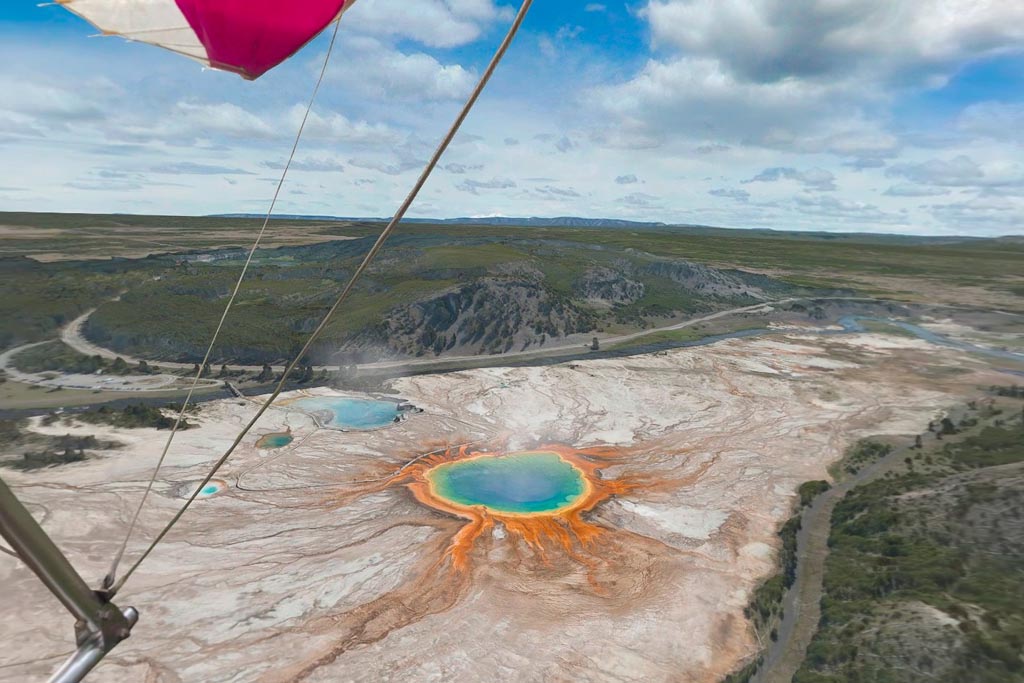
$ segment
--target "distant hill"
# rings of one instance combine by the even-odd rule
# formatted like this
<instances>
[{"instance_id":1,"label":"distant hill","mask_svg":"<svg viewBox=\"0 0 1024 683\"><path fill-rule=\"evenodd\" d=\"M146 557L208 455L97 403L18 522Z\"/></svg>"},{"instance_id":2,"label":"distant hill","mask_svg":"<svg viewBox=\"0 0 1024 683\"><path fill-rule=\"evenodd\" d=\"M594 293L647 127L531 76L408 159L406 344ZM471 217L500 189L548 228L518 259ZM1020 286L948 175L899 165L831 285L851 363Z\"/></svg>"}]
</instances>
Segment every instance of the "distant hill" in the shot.
<instances>
[{"instance_id":1,"label":"distant hill","mask_svg":"<svg viewBox=\"0 0 1024 683\"><path fill-rule=\"evenodd\" d=\"M536 228L567 228L622 229L656 231L684 231L688 234L707 236L720 235L734 236L739 232L751 235L761 235L784 239L820 240L840 242L849 241L886 244L922 244L937 245L998 240L1014 243L1024 242L1024 236L1009 236L996 238L959 235L942 236L855 232L792 231L769 228L744 228L711 226L698 224L629 221L620 219L576 217L501 217L405 218L402 223L428 225L502 226ZM303 221L331 221L361 223L386 223L390 218L372 217L348 217L324 215L274 214L273 220ZM265 214L234 213L210 215L211 218L262 219Z\"/></svg>"},{"instance_id":2,"label":"distant hill","mask_svg":"<svg viewBox=\"0 0 1024 683\"><path fill-rule=\"evenodd\" d=\"M615 219L574 217L569 216L552 218L532 217L472 217L440 218L404 218L403 222L410 223L442 225L447 224L512 226L521 227L551 227L640 228L679 227L660 222L643 222ZM344 217L324 215L275 214L274 218L280 220L294 220L380 222L386 222L390 218L372 217ZM263 218L265 214L236 213L238 214L215 214L210 217L231 218Z\"/></svg>"}]
</instances>

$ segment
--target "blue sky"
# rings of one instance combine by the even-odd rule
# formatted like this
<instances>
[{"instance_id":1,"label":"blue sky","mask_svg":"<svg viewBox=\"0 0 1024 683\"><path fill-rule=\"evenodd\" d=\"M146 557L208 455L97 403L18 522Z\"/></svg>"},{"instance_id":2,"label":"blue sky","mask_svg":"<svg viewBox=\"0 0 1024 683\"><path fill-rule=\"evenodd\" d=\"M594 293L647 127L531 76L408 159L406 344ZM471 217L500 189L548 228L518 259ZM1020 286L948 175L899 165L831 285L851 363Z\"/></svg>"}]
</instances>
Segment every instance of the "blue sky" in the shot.
<instances>
[{"instance_id":1,"label":"blue sky","mask_svg":"<svg viewBox=\"0 0 1024 683\"><path fill-rule=\"evenodd\" d=\"M991 235L1024 233L1024 3L1002 0L640 0L633 2L537 2L515 47L411 213L418 216L573 215L779 229ZM212 70L153 47L93 36L95 30L60 7L13 0L0 5L0 159L0 209L201 214L264 211L326 48L323 36L255 83ZM481 71L516 7L491 0L360 0L346 13L332 66L278 209L283 213L384 216L393 211Z\"/></svg>"}]
</instances>

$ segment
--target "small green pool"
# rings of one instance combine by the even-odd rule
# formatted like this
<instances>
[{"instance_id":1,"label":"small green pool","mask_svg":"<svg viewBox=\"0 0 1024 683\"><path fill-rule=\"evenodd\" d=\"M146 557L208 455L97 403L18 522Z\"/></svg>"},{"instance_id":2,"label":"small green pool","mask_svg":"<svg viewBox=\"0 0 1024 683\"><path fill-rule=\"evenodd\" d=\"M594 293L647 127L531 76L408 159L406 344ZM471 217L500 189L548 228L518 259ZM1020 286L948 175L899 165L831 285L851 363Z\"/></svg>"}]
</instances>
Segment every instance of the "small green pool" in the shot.
<instances>
[{"instance_id":1,"label":"small green pool","mask_svg":"<svg viewBox=\"0 0 1024 683\"><path fill-rule=\"evenodd\" d=\"M480 457L439 465L428 471L427 475L435 495L462 506L483 506L495 512L524 515L557 511L572 506L587 491L587 484L581 471L555 453L547 452L522 452L502 456Z\"/></svg>"},{"instance_id":2,"label":"small green pool","mask_svg":"<svg viewBox=\"0 0 1024 683\"><path fill-rule=\"evenodd\" d=\"M258 448L267 449L275 449L284 447L292 443L293 439L292 435L288 432L283 432L279 433L269 433L261 437L256 444Z\"/></svg>"}]
</instances>

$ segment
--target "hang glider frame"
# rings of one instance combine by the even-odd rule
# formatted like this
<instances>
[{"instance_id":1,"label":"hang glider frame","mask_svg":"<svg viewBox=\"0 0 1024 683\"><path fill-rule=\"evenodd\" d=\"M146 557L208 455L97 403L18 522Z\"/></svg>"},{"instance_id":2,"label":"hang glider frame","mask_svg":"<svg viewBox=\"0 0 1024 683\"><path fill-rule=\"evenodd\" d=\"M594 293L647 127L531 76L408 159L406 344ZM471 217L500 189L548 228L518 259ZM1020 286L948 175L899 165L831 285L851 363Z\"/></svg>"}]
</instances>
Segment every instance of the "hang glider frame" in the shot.
<instances>
[{"instance_id":1,"label":"hang glider frame","mask_svg":"<svg viewBox=\"0 0 1024 683\"><path fill-rule=\"evenodd\" d=\"M0 533L18 556L76 619L75 628L77 649L49 679L49 683L78 683L119 643L128 637L139 616L138 611L132 607L121 609L109 601L105 592L92 590L5 482L0 478Z\"/></svg>"}]
</instances>

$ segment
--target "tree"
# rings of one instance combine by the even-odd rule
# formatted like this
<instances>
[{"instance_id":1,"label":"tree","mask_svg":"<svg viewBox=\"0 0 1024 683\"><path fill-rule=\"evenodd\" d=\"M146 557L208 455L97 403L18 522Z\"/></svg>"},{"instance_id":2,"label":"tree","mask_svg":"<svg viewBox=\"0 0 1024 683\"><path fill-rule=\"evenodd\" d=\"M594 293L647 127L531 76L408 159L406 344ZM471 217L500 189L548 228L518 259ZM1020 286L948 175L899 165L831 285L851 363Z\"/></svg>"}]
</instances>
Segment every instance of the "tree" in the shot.
<instances>
[{"instance_id":1,"label":"tree","mask_svg":"<svg viewBox=\"0 0 1024 683\"><path fill-rule=\"evenodd\" d=\"M915 436L915 441L914 448L919 449L921 449L923 444L922 443L922 438L920 434L919 434Z\"/></svg>"},{"instance_id":2,"label":"tree","mask_svg":"<svg viewBox=\"0 0 1024 683\"><path fill-rule=\"evenodd\" d=\"M273 375L273 370L269 364L264 363L262 369L261 373L257 376L256 380L260 382L265 382L271 379Z\"/></svg>"}]
</instances>

